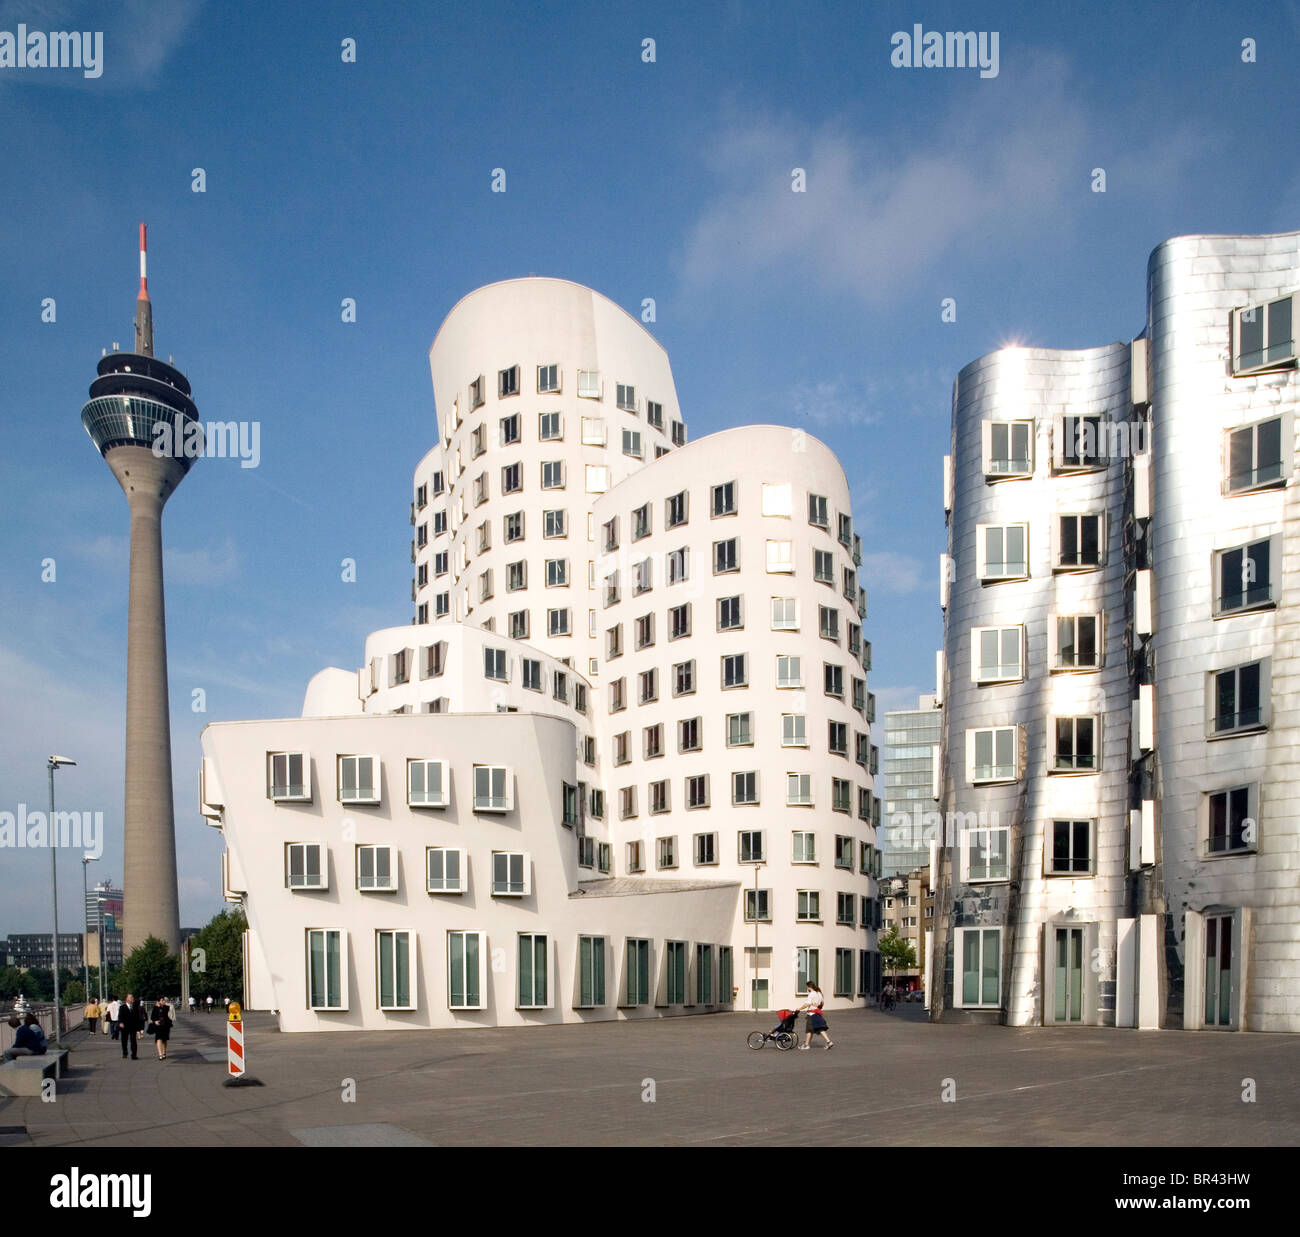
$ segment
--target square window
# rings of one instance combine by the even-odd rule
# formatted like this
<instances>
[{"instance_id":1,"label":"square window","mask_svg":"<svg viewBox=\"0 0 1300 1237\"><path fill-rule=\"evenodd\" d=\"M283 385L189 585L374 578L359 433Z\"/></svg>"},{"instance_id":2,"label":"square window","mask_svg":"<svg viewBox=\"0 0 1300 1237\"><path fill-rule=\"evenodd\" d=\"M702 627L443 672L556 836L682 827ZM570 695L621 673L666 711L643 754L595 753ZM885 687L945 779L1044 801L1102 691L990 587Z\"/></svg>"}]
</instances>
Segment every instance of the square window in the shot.
<instances>
[{"instance_id":1,"label":"square window","mask_svg":"<svg viewBox=\"0 0 1300 1237\"><path fill-rule=\"evenodd\" d=\"M1049 875L1083 876L1092 874L1094 857L1093 840L1094 824L1093 820L1064 820L1058 819L1051 822L1046 870Z\"/></svg>"},{"instance_id":2,"label":"square window","mask_svg":"<svg viewBox=\"0 0 1300 1237\"><path fill-rule=\"evenodd\" d=\"M466 869L463 851L455 848L431 847L426 849L426 888L428 893L460 893L466 890L465 873Z\"/></svg>"},{"instance_id":3,"label":"square window","mask_svg":"<svg viewBox=\"0 0 1300 1237\"><path fill-rule=\"evenodd\" d=\"M1058 717L1053 719L1054 738L1051 756L1051 772L1096 772L1100 766L1100 745L1098 741L1098 718L1094 716L1077 717Z\"/></svg>"},{"instance_id":4,"label":"square window","mask_svg":"<svg viewBox=\"0 0 1300 1237\"><path fill-rule=\"evenodd\" d=\"M539 413L539 441L554 441L561 440L563 436L562 427L562 417L560 412L556 411Z\"/></svg>"},{"instance_id":5,"label":"square window","mask_svg":"<svg viewBox=\"0 0 1300 1237\"><path fill-rule=\"evenodd\" d=\"M984 581L1027 578L1028 574L1027 542L1028 536L1028 525L1024 524L1006 525L977 525L977 572L980 579Z\"/></svg>"},{"instance_id":6,"label":"square window","mask_svg":"<svg viewBox=\"0 0 1300 1237\"><path fill-rule=\"evenodd\" d=\"M1017 626L998 628L973 628L971 635L972 657L972 677L975 682L982 683L1018 681L1024 678L1023 652L1024 644L1024 627Z\"/></svg>"},{"instance_id":7,"label":"square window","mask_svg":"<svg viewBox=\"0 0 1300 1237\"><path fill-rule=\"evenodd\" d=\"M541 394L560 393L560 373L559 366L555 364L537 366L537 392Z\"/></svg>"},{"instance_id":8,"label":"square window","mask_svg":"<svg viewBox=\"0 0 1300 1237\"><path fill-rule=\"evenodd\" d=\"M1290 470L1289 448L1293 438L1290 414L1228 431L1225 447L1226 474L1224 482L1224 494L1244 493L1285 483Z\"/></svg>"},{"instance_id":9,"label":"square window","mask_svg":"<svg viewBox=\"0 0 1300 1237\"><path fill-rule=\"evenodd\" d=\"M380 801L379 770L379 761L377 757L348 755L338 757L338 798L340 802L376 804Z\"/></svg>"},{"instance_id":10,"label":"square window","mask_svg":"<svg viewBox=\"0 0 1300 1237\"><path fill-rule=\"evenodd\" d=\"M1018 743L1018 726L967 730L969 779L974 783L1019 780Z\"/></svg>"},{"instance_id":11,"label":"square window","mask_svg":"<svg viewBox=\"0 0 1300 1237\"><path fill-rule=\"evenodd\" d=\"M727 747L748 746L754 743L753 730L753 714L748 712L730 714L726 715L727 737Z\"/></svg>"},{"instance_id":12,"label":"square window","mask_svg":"<svg viewBox=\"0 0 1300 1237\"><path fill-rule=\"evenodd\" d=\"M493 851L492 856L492 881L491 892L493 896L525 896L529 891L529 863L527 855L521 852Z\"/></svg>"},{"instance_id":13,"label":"square window","mask_svg":"<svg viewBox=\"0 0 1300 1237\"><path fill-rule=\"evenodd\" d=\"M391 846L359 845L355 848L356 854L356 888L361 891L396 891L396 869Z\"/></svg>"},{"instance_id":14,"label":"square window","mask_svg":"<svg viewBox=\"0 0 1300 1237\"><path fill-rule=\"evenodd\" d=\"M324 850L320 843L290 843L285 845L286 887L292 889L328 889L328 875Z\"/></svg>"},{"instance_id":15,"label":"square window","mask_svg":"<svg viewBox=\"0 0 1300 1237\"><path fill-rule=\"evenodd\" d=\"M724 656L721 660L721 685L723 689L736 688L747 686L747 654L733 654Z\"/></svg>"},{"instance_id":16,"label":"square window","mask_svg":"<svg viewBox=\"0 0 1300 1237\"><path fill-rule=\"evenodd\" d=\"M1063 515L1058 518L1058 541L1056 563L1058 570L1089 570L1100 566L1104 560L1105 539L1104 534L1104 516L1084 514L1080 515Z\"/></svg>"},{"instance_id":17,"label":"square window","mask_svg":"<svg viewBox=\"0 0 1300 1237\"><path fill-rule=\"evenodd\" d=\"M1206 849L1209 856L1251 852L1256 849L1258 809L1256 805L1258 790L1253 784L1212 792L1205 796L1207 802L1208 824Z\"/></svg>"},{"instance_id":18,"label":"square window","mask_svg":"<svg viewBox=\"0 0 1300 1237\"><path fill-rule=\"evenodd\" d=\"M713 518L727 516L736 514L735 482L729 482L711 487L711 513Z\"/></svg>"},{"instance_id":19,"label":"square window","mask_svg":"<svg viewBox=\"0 0 1300 1237\"><path fill-rule=\"evenodd\" d=\"M1269 688L1268 663L1262 660L1211 673L1209 677L1209 737L1216 737L1265 729L1268 723L1266 708Z\"/></svg>"},{"instance_id":20,"label":"square window","mask_svg":"<svg viewBox=\"0 0 1300 1237\"><path fill-rule=\"evenodd\" d=\"M1214 601L1214 613L1218 616L1271 607L1276 603L1277 572L1272 564L1281 562L1279 538L1266 538L1261 540L1215 553L1215 578L1217 586Z\"/></svg>"},{"instance_id":21,"label":"square window","mask_svg":"<svg viewBox=\"0 0 1300 1237\"><path fill-rule=\"evenodd\" d=\"M1009 879L1009 828L1004 826L970 830L963 835L963 853L965 860L965 870L964 879L970 882L1005 881Z\"/></svg>"},{"instance_id":22,"label":"square window","mask_svg":"<svg viewBox=\"0 0 1300 1237\"><path fill-rule=\"evenodd\" d=\"M673 665L673 695L678 696L695 693L695 661L693 659Z\"/></svg>"},{"instance_id":23,"label":"square window","mask_svg":"<svg viewBox=\"0 0 1300 1237\"><path fill-rule=\"evenodd\" d=\"M787 483L764 483L762 487L761 502L761 514L766 517L790 517L792 513L791 485Z\"/></svg>"},{"instance_id":24,"label":"square window","mask_svg":"<svg viewBox=\"0 0 1300 1237\"><path fill-rule=\"evenodd\" d=\"M984 475L990 479L1031 476L1033 471L1032 444L1034 423L1028 420L1020 421L986 421L983 425Z\"/></svg>"},{"instance_id":25,"label":"square window","mask_svg":"<svg viewBox=\"0 0 1300 1237\"><path fill-rule=\"evenodd\" d=\"M774 597L771 601L771 630L798 630L798 604L796 598Z\"/></svg>"},{"instance_id":26,"label":"square window","mask_svg":"<svg viewBox=\"0 0 1300 1237\"><path fill-rule=\"evenodd\" d=\"M746 771L732 773L732 801L734 805L751 805L758 804L758 771Z\"/></svg>"},{"instance_id":27,"label":"square window","mask_svg":"<svg viewBox=\"0 0 1300 1237\"><path fill-rule=\"evenodd\" d=\"M1296 356L1293 326L1292 297L1288 296L1265 304L1244 308L1233 312L1233 374L1240 374L1293 364Z\"/></svg>"}]
</instances>

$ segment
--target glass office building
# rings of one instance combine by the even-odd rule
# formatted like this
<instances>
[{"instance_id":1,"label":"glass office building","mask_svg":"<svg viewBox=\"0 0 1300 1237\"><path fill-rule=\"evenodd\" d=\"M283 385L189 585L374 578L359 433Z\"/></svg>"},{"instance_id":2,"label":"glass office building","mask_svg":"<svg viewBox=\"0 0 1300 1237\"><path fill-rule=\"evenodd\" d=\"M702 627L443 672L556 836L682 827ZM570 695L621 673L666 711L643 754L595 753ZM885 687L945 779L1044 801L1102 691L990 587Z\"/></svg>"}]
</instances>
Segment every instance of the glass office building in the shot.
<instances>
[{"instance_id":1,"label":"glass office building","mask_svg":"<svg viewBox=\"0 0 1300 1237\"><path fill-rule=\"evenodd\" d=\"M942 712L932 695L920 697L917 710L890 711L885 714L886 731L884 753L885 794L880 846L883 876L902 876L927 865L930 860L926 826L935 823L933 815L927 822L925 814L938 812L934 792L934 763L942 738Z\"/></svg>"}]
</instances>

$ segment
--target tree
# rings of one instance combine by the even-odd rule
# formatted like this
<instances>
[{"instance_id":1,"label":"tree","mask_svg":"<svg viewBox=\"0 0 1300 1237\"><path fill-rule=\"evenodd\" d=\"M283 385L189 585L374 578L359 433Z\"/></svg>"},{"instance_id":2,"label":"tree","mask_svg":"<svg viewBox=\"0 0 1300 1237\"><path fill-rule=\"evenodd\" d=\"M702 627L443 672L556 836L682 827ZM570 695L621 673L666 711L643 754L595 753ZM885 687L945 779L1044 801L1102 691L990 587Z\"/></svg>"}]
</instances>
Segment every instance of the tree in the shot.
<instances>
[{"instance_id":1,"label":"tree","mask_svg":"<svg viewBox=\"0 0 1300 1237\"><path fill-rule=\"evenodd\" d=\"M191 939L189 985L191 994L199 1001L210 995L217 1001L225 997L242 1001L243 987L243 934L248 926L241 908L227 908L218 914Z\"/></svg>"},{"instance_id":2,"label":"tree","mask_svg":"<svg viewBox=\"0 0 1300 1237\"><path fill-rule=\"evenodd\" d=\"M75 979L68 982L65 988L61 985L60 999L62 1004L69 1007L84 1003L86 998L84 985L82 979Z\"/></svg>"},{"instance_id":3,"label":"tree","mask_svg":"<svg viewBox=\"0 0 1300 1237\"><path fill-rule=\"evenodd\" d=\"M165 942L150 935L141 945L137 946L125 960L120 975L119 986L115 991L120 998L127 992L133 993L142 1001L151 1001L159 997L172 996L180 991L179 957L169 952Z\"/></svg>"},{"instance_id":4,"label":"tree","mask_svg":"<svg viewBox=\"0 0 1300 1237\"><path fill-rule=\"evenodd\" d=\"M896 979L897 971L916 968L918 964L913 947L908 941L900 937L895 926L891 928L878 938L878 947L883 965L887 967Z\"/></svg>"}]
</instances>

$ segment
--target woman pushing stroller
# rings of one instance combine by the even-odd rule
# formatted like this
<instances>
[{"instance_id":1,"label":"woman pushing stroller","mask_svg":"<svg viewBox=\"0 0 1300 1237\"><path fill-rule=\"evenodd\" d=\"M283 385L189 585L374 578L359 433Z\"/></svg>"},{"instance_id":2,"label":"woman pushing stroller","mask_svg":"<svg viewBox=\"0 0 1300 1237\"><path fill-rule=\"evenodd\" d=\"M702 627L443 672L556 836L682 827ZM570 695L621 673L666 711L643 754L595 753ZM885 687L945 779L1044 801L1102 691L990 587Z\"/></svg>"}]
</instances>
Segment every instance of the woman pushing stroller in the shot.
<instances>
[{"instance_id":1,"label":"woman pushing stroller","mask_svg":"<svg viewBox=\"0 0 1300 1237\"><path fill-rule=\"evenodd\" d=\"M830 1050L834 1045L828 1035L828 1025L822 1013L824 997L819 987L810 980L807 985L808 991L806 1003L798 1008L807 1014L807 1022L804 1041L799 1050L810 1050L812 1035L817 1034L825 1040L825 1049Z\"/></svg>"}]
</instances>

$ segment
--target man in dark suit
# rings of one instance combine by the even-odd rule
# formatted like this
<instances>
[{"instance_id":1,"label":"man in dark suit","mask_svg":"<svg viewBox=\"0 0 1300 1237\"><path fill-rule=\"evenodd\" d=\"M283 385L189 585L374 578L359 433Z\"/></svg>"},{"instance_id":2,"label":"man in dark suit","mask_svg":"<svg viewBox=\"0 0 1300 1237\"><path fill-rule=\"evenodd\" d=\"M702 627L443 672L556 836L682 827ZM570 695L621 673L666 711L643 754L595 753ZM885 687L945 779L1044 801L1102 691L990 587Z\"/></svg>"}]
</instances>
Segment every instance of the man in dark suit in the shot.
<instances>
[{"instance_id":1,"label":"man in dark suit","mask_svg":"<svg viewBox=\"0 0 1300 1237\"><path fill-rule=\"evenodd\" d=\"M142 1012L133 995L128 993L119 1010L119 1037L121 1044L123 1060L128 1056L128 1040L131 1060L137 1059L137 1034L143 1029L144 1023Z\"/></svg>"}]
</instances>

